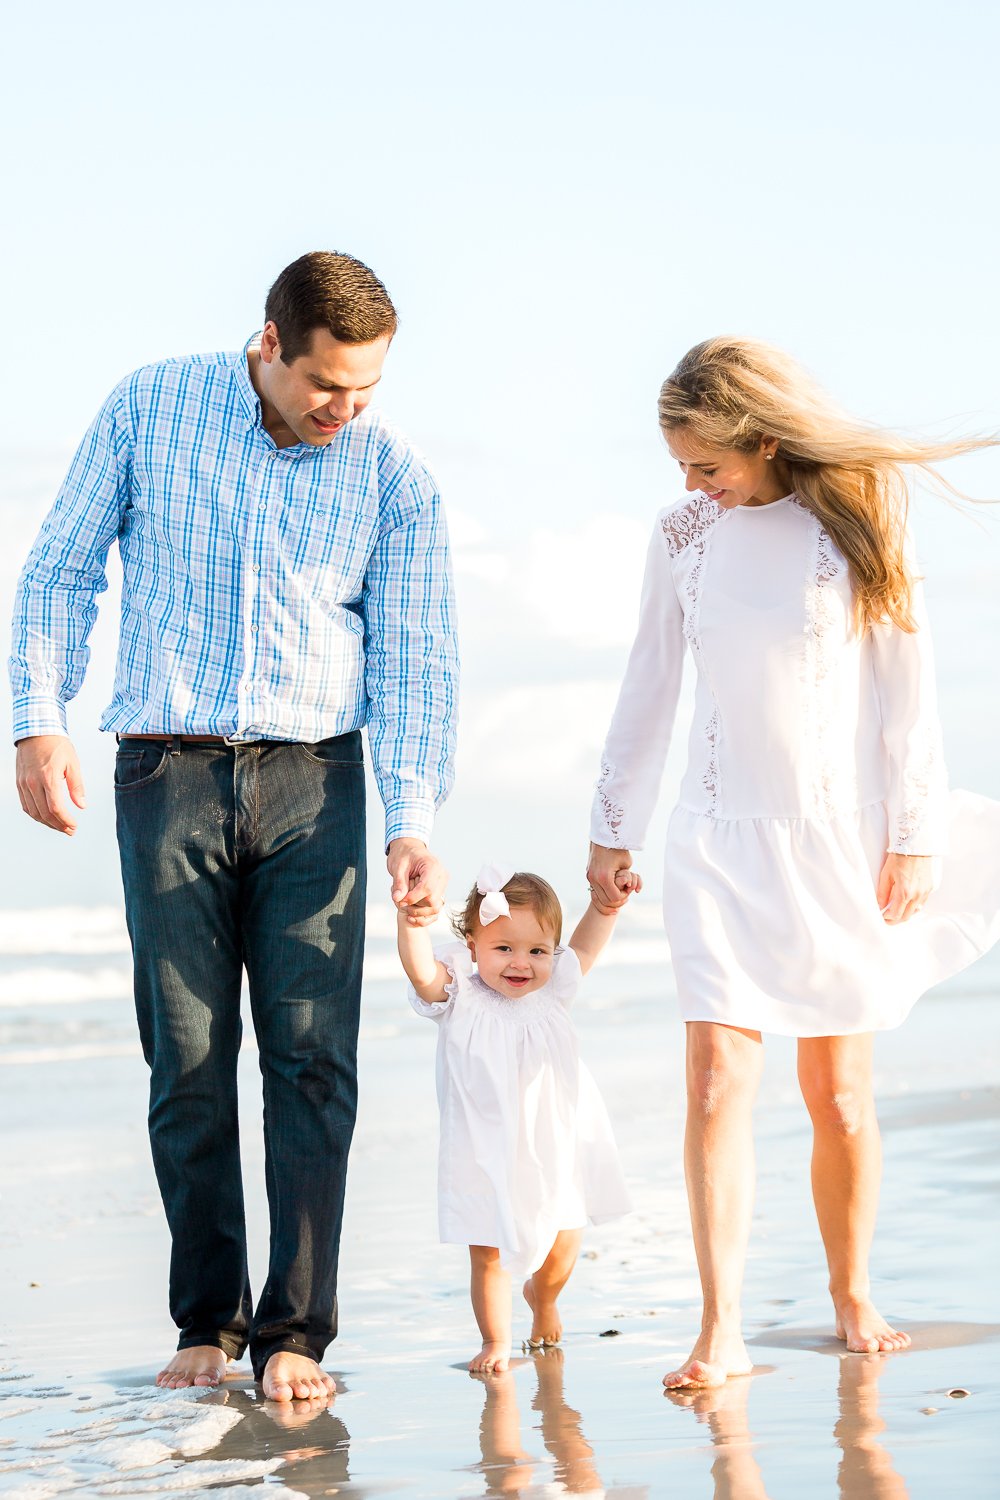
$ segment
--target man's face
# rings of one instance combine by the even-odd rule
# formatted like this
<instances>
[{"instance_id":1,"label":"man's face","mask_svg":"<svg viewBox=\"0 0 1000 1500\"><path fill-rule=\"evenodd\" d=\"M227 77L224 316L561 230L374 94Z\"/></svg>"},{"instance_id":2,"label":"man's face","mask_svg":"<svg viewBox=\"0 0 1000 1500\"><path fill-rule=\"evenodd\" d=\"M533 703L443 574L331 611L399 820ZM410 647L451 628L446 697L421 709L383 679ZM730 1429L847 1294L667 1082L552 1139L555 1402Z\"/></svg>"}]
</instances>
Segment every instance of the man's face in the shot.
<instances>
[{"instance_id":1,"label":"man's face","mask_svg":"<svg viewBox=\"0 0 1000 1500\"><path fill-rule=\"evenodd\" d=\"M325 329L314 329L309 349L287 365L281 357L279 331L273 322L266 323L261 340L259 373L265 425L271 430L269 406L297 440L315 446L327 446L338 432L369 404L381 377L383 364L391 339L387 336L368 344L349 344L338 341Z\"/></svg>"}]
</instances>

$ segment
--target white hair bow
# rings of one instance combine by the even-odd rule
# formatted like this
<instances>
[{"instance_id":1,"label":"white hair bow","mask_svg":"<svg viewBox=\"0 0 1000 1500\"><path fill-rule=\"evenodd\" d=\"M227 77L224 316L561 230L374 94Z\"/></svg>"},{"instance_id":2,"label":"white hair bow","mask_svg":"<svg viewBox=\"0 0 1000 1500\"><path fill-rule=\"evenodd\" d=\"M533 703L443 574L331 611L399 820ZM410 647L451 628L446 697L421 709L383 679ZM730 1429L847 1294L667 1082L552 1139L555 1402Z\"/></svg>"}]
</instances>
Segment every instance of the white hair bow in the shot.
<instances>
[{"instance_id":1,"label":"white hair bow","mask_svg":"<svg viewBox=\"0 0 1000 1500\"><path fill-rule=\"evenodd\" d=\"M483 898L479 913L479 921L484 927L497 918L509 915L510 907L502 889L515 873L514 867L488 862L481 867L476 882L477 890Z\"/></svg>"}]
</instances>

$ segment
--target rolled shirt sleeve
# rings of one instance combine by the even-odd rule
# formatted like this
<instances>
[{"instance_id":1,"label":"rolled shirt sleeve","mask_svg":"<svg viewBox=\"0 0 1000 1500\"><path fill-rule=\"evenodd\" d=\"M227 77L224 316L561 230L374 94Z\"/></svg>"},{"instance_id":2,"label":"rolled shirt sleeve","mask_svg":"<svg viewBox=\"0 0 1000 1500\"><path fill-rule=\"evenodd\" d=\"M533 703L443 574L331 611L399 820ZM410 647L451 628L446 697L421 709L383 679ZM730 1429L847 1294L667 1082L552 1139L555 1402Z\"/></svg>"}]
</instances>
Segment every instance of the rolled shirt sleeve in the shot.
<instances>
[{"instance_id":1,"label":"rolled shirt sleeve","mask_svg":"<svg viewBox=\"0 0 1000 1500\"><path fill-rule=\"evenodd\" d=\"M452 787L459 668L455 626L455 604L447 532L437 486L423 463L409 450L400 458L399 450L389 444L380 457L381 526L367 569L362 601L365 628L366 686L369 740L376 778L385 809L385 843L407 836L429 841L435 811Z\"/></svg>"},{"instance_id":2,"label":"rolled shirt sleeve","mask_svg":"<svg viewBox=\"0 0 1000 1500\"><path fill-rule=\"evenodd\" d=\"M32 736L67 733L66 705L80 689L90 656L88 639L97 615L96 597L107 587L106 557L120 530L129 495L131 452L123 384L114 391L82 440L64 482L21 572L13 612L10 676L13 698L14 741Z\"/></svg>"}]
</instances>

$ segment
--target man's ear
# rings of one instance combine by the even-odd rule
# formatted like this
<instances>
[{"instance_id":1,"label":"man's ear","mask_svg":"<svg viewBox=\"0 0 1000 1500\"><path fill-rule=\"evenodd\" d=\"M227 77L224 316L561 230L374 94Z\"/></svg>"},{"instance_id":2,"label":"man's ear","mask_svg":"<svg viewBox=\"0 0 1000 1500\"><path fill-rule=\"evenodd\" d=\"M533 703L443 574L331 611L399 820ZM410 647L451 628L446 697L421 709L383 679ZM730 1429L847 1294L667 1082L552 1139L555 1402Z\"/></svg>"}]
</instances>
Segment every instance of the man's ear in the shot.
<instances>
[{"instance_id":1,"label":"man's ear","mask_svg":"<svg viewBox=\"0 0 1000 1500\"><path fill-rule=\"evenodd\" d=\"M271 320L266 323L261 336L260 355L263 362L269 364L280 355L280 342L277 325Z\"/></svg>"}]
</instances>

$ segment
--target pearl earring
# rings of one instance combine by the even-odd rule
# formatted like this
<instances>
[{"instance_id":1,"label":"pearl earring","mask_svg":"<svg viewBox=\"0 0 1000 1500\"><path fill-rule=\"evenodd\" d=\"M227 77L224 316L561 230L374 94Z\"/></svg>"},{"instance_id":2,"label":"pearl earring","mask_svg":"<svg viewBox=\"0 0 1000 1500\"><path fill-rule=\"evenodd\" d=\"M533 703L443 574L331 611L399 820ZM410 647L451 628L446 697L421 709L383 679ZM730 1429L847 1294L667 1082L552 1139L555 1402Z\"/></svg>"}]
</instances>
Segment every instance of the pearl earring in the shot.
<instances>
[{"instance_id":1,"label":"pearl earring","mask_svg":"<svg viewBox=\"0 0 1000 1500\"><path fill-rule=\"evenodd\" d=\"M770 453L765 455L765 461L770 461L773 459L774 455Z\"/></svg>"}]
</instances>

